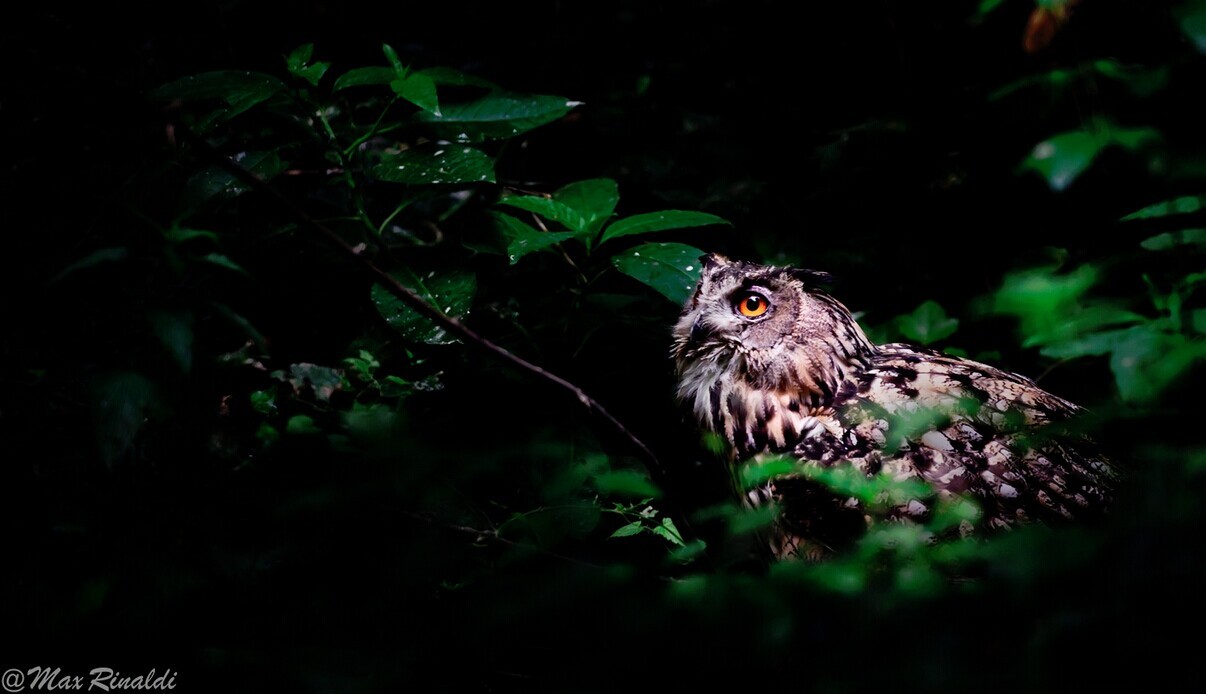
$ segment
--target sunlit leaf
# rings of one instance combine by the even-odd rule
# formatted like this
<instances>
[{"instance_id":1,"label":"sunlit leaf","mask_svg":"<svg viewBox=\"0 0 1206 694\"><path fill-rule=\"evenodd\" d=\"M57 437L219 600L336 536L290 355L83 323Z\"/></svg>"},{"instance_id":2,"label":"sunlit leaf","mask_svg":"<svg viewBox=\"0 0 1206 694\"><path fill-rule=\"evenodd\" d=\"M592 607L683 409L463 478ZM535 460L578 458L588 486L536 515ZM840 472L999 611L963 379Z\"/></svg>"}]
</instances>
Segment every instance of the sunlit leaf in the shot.
<instances>
[{"instance_id":1,"label":"sunlit leaf","mask_svg":"<svg viewBox=\"0 0 1206 694\"><path fill-rule=\"evenodd\" d=\"M949 317L940 305L931 300L923 303L912 313L898 316L896 320L896 327L905 338L923 345L928 345L948 337L957 330L959 323L958 319Z\"/></svg>"},{"instance_id":2,"label":"sunlit leaf","mask_svg":"<svg viewBox=\"0 0 1206 694\"><path fill-rule=\"evenodd\" d=\"M493 163L489 156L477 149L461 145L438 145L430 143L407 149L397 154L386 156L371 171L374 178L389 182L415 184L450 184L494 182L495 178Z\"/></svg>"},{"instance_id":3,"label":"sunlit leaf","mask_svg":"<svg viewBox=\"0 0 1206 694\"><path fill-rule=\"evenodd\" d=\"M545 95L527 95L498 92L488 94L468 103L442 104L440 117L424 111L417 114L416 119L429 127L439 137L463 143L509 138L556 120L566 115L577 104L562 97Z\"/></svg>"},{"instance_id":4,"label":"sunlit leaf","mask_svg":"<svg viewBox=\"0 0 1206 694\"><path fill-rule=\"evenodd\" d=\"M700 212L673 210L666 210L659 212L637 215L618 220L605 228L599 243L615 238L632 235L651 233L665 230L714 225L728 225L729 221L717 216Z\"/></svg>"},{"instance_id":5,"label":"sunlit leaf","mask_svg":"<svg viewBox=\"0 0 1206 694\"><path fill-rule=\"evenodd\" d=\"M663 517L661 525L651 527L651 531L669 542L680 547L684 546L684 543L680 532L679 532L672 519L668 517Z\"/></svg>"},{"instance_id":6,"label":"sunlit leaf","mask_svg":"<svg viewBox=\"0 0 1206 694\"><path fill-rule=\"evenodd\" d=\"M641 521L634 521L619 528L608 537L615 538L633 536L642 532L644 526Z\"/></svg>"},{"instance_id":7,"label":"sunlit leaf","mask_svg":"<svg viewBox=\"0 0 1206 694\"><path fill-rule=\"evenodd\" d=\"M701 272L700 259L704 254L701 250L687 245L674 243L654 243L638 246L613 257L612 262L617 269L652 288L676 304L683 304L689 299Z\"/></svg>"},{"instance_id":8,"label":"sunlit leaf","mask_svg":"<svg viewBox=\"0 0 1206 694\"><path fill-rule=\"evenodd\" d=\"M500 231L506 240L507 244L507 253L510 263L514 264L527 255L550 247L561 242L575 237L575 232L547 232L541 231L509 215L498 213L491 213Z\"/></svg>"},{"instance_id":9,"label":"sunlit leaf","mask_svg":"<svg viewBox=\"0 0 1206 694\"><path fill-rule=\"evenodd\" d=\"M449 317L462 318L469 312L476 289L476 277L472 272L456 270L437 272L432 270L421 277L405 268L400 268L391 273L394 278ZM372 299L378 311L390 326L412 341L434 344L449 344L457 341L443 329L407 306L381 285L373 285Z\"/></svg>"}]
</instances>

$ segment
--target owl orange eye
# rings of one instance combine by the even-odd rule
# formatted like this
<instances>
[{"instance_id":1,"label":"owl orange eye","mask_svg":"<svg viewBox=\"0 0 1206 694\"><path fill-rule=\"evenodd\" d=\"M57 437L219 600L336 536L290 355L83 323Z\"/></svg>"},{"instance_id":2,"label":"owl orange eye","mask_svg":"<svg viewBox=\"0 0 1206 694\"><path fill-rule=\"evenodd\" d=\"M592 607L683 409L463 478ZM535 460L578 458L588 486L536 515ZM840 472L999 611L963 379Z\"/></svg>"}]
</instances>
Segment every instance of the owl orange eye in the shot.
<instances>
[{"instance_id":1,"label":"owl orange eye","mask_svg":"<svg viewBox=\"0 0 1206 694\"><path fill-rule=\"evenodd\" d=\"M737 309L743 316L750 317L757 317L765 313L768 309L770 304L768 300L760 294L756 293L748 293L741 298L737 304Z\"/></svg>"}]
</instances>

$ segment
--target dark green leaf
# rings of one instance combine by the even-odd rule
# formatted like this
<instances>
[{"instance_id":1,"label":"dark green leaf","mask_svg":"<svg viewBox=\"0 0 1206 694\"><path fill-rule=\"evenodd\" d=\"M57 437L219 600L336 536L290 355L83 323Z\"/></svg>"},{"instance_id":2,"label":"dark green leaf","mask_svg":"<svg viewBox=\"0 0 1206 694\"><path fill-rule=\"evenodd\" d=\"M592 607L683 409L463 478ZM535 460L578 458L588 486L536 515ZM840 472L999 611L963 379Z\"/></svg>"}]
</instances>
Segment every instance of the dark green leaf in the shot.
<instances>
[{"instance_id":1,"label":"dark green leaf","mask_svg":"<svg viewBox=\"0 0 1206 694\"><path fill-rule=\"evenodd\" d=\"M339 91L346 88L360 86L373 86L388 85L398 76L394 68L384 67L364 67L350 70L338 78L334 83L333 91Z\"/></svg>"},{"instance_id":2,"label":"dark green leaf","mask_svg":"<svg viewBox=\"0 0 1206 694\"><path fill-rule=\"evenodd\" d=\"M180 227L174 224L165 233L166 240L173 244L182 244L199 239L203 239L216 242L219 238L217 234L210 231L185 228Z\"/></svg>"},{"instance_id":3,"label":"dark green leaf","mask_svg":"<svg viewBox=\"0 0 1206 694\"><path fill-rule=\"evenodd\" d=\"M149 316L151 332L159 341L173 358L183 373L188 373L191 369L194 337L193 328L193 316L191 312L185 311L155 311Z\"/></svg>"},{"instance_id":4,"label":"dark green leaf","mask_svg":"<svg viewBox=\"0 0 1206 694\"><path fill-rule=\"evenodd\" d=\"M1206 0L1190 0L1178 6L1174 11L1182 30L1194 44L1199 52L1206 53Z\"/></svg>"},{"instance_id":5,"label":"dark green leaf","mask_svg":"<svg viewBox=\"0 0 1206 694\"><path fill-rule=\"evenodd\" d=\"M245 269L227 256L219 253L210 253L200 258L201 261L246 275L250 274Z\"/></svg>"},{"instance_id":6,"label":"dark green leaf","mask_svg":"<svg viewBox=\"0 0 1206 694\"><path fill-rule=\"evenodd\" d=\"M525 255L545 249L575 236L575 232L545 232L538 230L515 218L501 213L490 213L496 222L499 230L507 242L507 254L511 265L515 264Z\"/></svg>"},{"instance_id":7,"label":"dark green leaf","mask_svg":"<svg viewBox=\"0 0 1206 694\"><path fill-rule=\"evenodd\" d=\"M437 117L441 115L435 83L430 77L420 73L411 73L403 77L397 77L390 82L391 89L399 96Z\"/></svg>"},{"instance_id":8,"label":"dark green leaf","mask_svg":"<svg viewBox=\"0 0 1206 694\"><path fill-rule=\"evenodd\" d=\"M440 117L424 111L416 115L417 120L429 126L439 137L464 143L509 138L561 118L578 104L559 96L539 95L523 95L498 92L489 94L470 102L455 104L443 104Z\"/></svg>"},{"instance_id":9,"label":"dark green leaf","mask_svg":"<svg viewBox=\"0 0 1206 694\"><path fill-rule=\"evenodd\" d=\"M728 225L729 221L717 216L700 212L672 210L637 215L618 220L605 229L600 240L601 243L613 238L641 234L651 233L665 230L714 225Z\"/></svg>"},{"instance_id":10,"label":"dark green leaf","mask_svg":"<svg viewBox=\"0 0 1206 694\"><path fill-rule=\"evenodd\" d=\"M251 391L249 396L252 409L260 414L269 415L273 414L276 410L275 397L271 392L263 390Z\"/></svg>"},{"instance_id":11,"label":"dark green leaf","mask_svg":"<svg viewBox=\"0 0 1206 694\"><path fill-rule=\"evenodd\" d=\"M431 305L450 317L461 318L468 314L476 289L476 277L472 272L460 271L429 272L421 278L406 268L401 268L391 273L393 277L416 293ZM397 330L407 339L430 344L449 344L457 341L441 328L408 307L381 285L373 285L372 299L378 311L390 326Z\"/></svg>"},{"instance_id":12,"label":"dark green leaf","mask_svg":"<svg viewBox=\"0 0 1206 694\"><path fill-rule=\"evenodd\" d=\"M291 74L306 80L316 87L317 85L330 66L330 62L318 62L312 65L308 64L312 56L314 47L312 43L298 47L286 59L287 68Z\"/></svg>"},{"instance_id":13,"label":"dark green leaf","mask_svg":"<svg viewBox=\"0 0 1206 694\"><path fill-rule=\"evenodd\" d=\"M379 180L397 183L420 184L453 184L495 182L493 163L489 156L479 150L462 145L437 145L429 143L404 150L398 154L385 157L372 170L372 175Z\"/></svg>"},{"instance_id":14,"label":"dark green leaf","mask_svg":"<svg viewBox=\"0 0 1206 694\"><path fill-rule=\"evenodd\" d=\"M214 198L225 199L240 195L250 190L249 186L221 167L215 165L202 169L192 176L185 184L185 197L191 207L195 207ZM231 158L233 162L253 173L263 180L270 180L285 170L285 164L275 152L252 151L239 153Z\"/></svg>"},{"instance_id":15,"label":"dark green leaf","mask_svg":"<svg viewBox=\"0 0 1206 694\"><path fill-rule=\"evenodd\" d=\"M100 249L71 264L54 277L50 282L57 282L74 272L104 263L121 261L129 257L129 250L122 247Z\"/></svg>"},{"instance_id":16,"label":"dark green leaf","mask_svg":"<svg viewBox=\"0 0 1206 694\"><path fill-rule=\"evenodd\" d=\"M669 560L678 563L688 563L701 555L705 552L707 545L703 540L694 540L682 546L674 548L670 553Z\"/></svg>"},{"instance_id":17,"label":"dark green leaf","mask_svg":"<svg viewBox=\"0 0 1206 694\"><path fill-rule=\"evenodd\" d=\"M393 68L397 73L404 73L408 70L401 61L393 48L388 44L382 44L382 50L385 56Z\"/></svg>"},{"instance_id":18,"label":"dark green leaf","mask_svg":"<svg viewBox=\"0 0 1206 694\"><path fill-rule=\"evenodd\" d=\"M1200 335L1206 335L1206 309L1195 309L1190 314L1190 325L1193 331Z\"/></svg>"},{"instance_id":19,"label":"dark green leaf","mask_svg":"<svg viewBox=\"0 0 1206 694\"><path fill-rule=\"evenodd\" d=\"M136 372L125 371L101 377L94 386L92 412L95 422L97 440L102 459L106 465L112 465L130 449L158 402L158 393L155 385L151 380Z\"/></svg>"},{"instance_id":20,"label":"dark green leaf","mask_svg":"<svg viewBox=\"0 0 1206 694\"><path fill-rule=\"evenodd\" d=\"M609 537L613 538L633 536L639 534L643 529L642 521L635 521L626 525L622 526L612 533Z\"/></svg>"},{"instance_id":21,"label":"dark green leaf","mask_svg":"<svg viewBox=\"0 0 1206 694\"><path fill-rule=\"evenodd\" d=\"M641 499L655 498L661 496L661 491L641 473L629 470L617 470L598 474L594 478L594 486L602 495Z\"/></svg>"},{"instance_id":22,"label":"dark green leaf","mask_svg":"<svg viewBox=\"0 0 1206 694\"><path fill-rule=\"evenodd\" d=\"M762 485L774 478L792 473L798 464L794 459L784 458L771 458L764 460L754 460L746 463L740 469L740 479L743 489L749 490Z\"/></svg>"},{"instance_id":23,"label":"dark green leaf","mask_svg":"<svg viewBox=\"0 0 1206 694\"><path fill-rule=\"evenodd\" d=\"M285 84L275 77L263 73L239 71L218 71L183 78L162 86L152 92L154 98L165 101L180 99L187 101L220 100L223 105L203 119L202 127L208 124L227 120L268 99L285 88Z\"/></svg>"},{"instance_id":24,"label":"dark green leaf","mask_svg":"<svg viewBox=\"0 0 1206 694\"><path fill-rule=\"evenodd\" d=\"M288 420L286 424L286 432L295 435L310 435L322 433L312 418L305 415L295 415Z\"/></svg>"},{"instance_id":25,"label":"dark green leaf","mask_svg":"<svg viewBox=\"0 0 1206 694\"><path fill-rule=\"evenodd\" d=\"M654 289L676 304L683 304L691 296L700 275L700 259L704 254L701 250L687 245L674 243L652 243L636 247L613 257L612 262L617 269Z\"/></svg>"},{"instance_id":26,"label":"dark green leaf","mask_svg":"<svg viewBox=\"0 0 1206 694\"><path fill-rule=\"evenodd\" d=\"M956 331L959 323L958 319L949 317L940 305L931 300L923 303L912 313L897 317L896 325L901 334L908 340L917 342L923 345L928 345L948 337Z\"/></svg>"}]
</instances>

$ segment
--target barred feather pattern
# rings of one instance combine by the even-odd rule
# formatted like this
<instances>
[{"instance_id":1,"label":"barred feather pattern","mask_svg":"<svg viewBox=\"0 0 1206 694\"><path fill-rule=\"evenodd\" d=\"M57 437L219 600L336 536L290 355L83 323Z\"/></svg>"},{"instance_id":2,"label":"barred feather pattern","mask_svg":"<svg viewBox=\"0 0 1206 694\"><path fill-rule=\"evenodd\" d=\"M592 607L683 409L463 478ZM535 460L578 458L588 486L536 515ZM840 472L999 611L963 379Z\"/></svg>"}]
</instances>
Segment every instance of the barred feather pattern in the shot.
<instances>
[{"instance_id":1,"label":"barred feather pattern","mask_svg":"<svg viewBox=\"0 0 1206 694\"><path fill-rule=\"evenodd\" d=\"M876 521L920 522L931 516L934 504L966 497L981 508L978 520L961 525L960 533L999 531L1023 522L1057 522L1098 517L1108 509L1119 474L1088 440L1064 426L1081 411L1076 405L1045 391L1029 379L984 364L904 344L873 345L845 307L816 286L822 273L737 262L714 255L706 257L701 280L674 330L673 354L679 378L678 395L705 427L726 439L732 464L767 455L790 455L813 467L849 466L868 476L886 473L894 480L923 480L936 493L874 514L854 499L840 497L802 475L783 476L745 494L749 504L777 503L780 513L769 543L778 557L820 558L857 540ZM751 293L767 300L766 312L750 318L736 309Z\"/></svg>"}]
</instances>

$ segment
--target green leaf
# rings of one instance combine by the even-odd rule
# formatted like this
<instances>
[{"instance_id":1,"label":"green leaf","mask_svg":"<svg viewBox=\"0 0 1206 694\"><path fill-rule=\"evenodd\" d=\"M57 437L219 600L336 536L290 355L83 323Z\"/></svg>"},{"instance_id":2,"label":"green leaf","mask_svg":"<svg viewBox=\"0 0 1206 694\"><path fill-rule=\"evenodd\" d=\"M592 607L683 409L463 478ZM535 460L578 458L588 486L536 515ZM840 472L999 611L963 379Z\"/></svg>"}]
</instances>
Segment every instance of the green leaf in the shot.
<instances>
[{"instance_id":1,"label":"green leaf","mask_svg":"<svg viewBox=\"0 0 1206 694\"><path fill-rule=\"evenodd\" d=\"M153 98L164 101L179 99L186 101L218 100L224 104L203 118L198 127L203 129L214 123L226 121L242 113L285 89L286 85L276 77L258 72L234 71L217 71L204 73L179 79L155 89L152 93Z\"/></svg>"},{"instance_id":2,"label":"green leaf","mask_svg":"<svg viewBox=\"0 0 1206 694\"><path fill-rule=\"evenodd\" d=\"M553 199L539 196L508 196L500 199L497 204L506 205L538 214L548 220L556 222L576 232L582 232L587 226L587 220L582 214L563 203Z\"/></svg>"},{"instance_id":3,"label":"green leaf","mask_svg":"<svg viewBox=\"0 0 1206 694\"><path fill-rule=\"evenodd\" d=\"M752 460L741 466L739 473L742 489L747 490L753 489L777 477L794 472L798 463L793 459L779 457L762 460Z\"/></svg>"},{"instance_id":4,"label":"green leaf","mask_svg":"<svg viewBox=\"0 0 1206 694\"><path fill-rule=\"evenodd\" d=\"M241 266L227 256L219 253L210 253L200 258L201 261L212 265L237 272L244 275L250 274Z\"/></svg>"},{"instance_id":5,"label":"green leaf","mask_svg":"<svg viewBox=\"0 0 1206 694\"><path fill-rule=\"evenodd\" d=\"M122 247L112 247L97 250L71 264L54 277L51 282L57 282L77 271L105 263L121 261L129 257L129 249Z\"/></svg>"},{"instance_id":6,"label":"green leaf","mask_svg":"<svg viewBox=\"0 0 1206 694\"><path fill-rule=\"evenodd\" d=\"M957 330L959 323L958 319L949 317L941 306L931 300L923 303L912 313L896 317L896 326L900 332L906 339L917 342L923 345L928 345L948 337Z\"/></svg>"},{"instance_id":7,"label":"green leaf","mask_svg":"<svg viewBox=\"0 0 1206 694\"><path fill-rule=\"evenodd\" d=\"M1206 53L1206 0L1190 0L1180 5L1174 10L1174 14L1177 19L1182 30L1193 43L1199 52Z\"/></svg>"},{"instance_id":8,"label":"green leaf","mask_svg":"<svg viewBox=\"0 0 1206 694\"><path fill-rule=\"evenodd\" d=\"M669 542L680 547L684 546L681 534L675 525L672 519L668 517L664 517L660 526L655 526L651 527L651 531Z\"/></svg>"},{"instance_id":9,"label":"green leaf","mask_svg":"<svg viewBox=\"0 0 1206 694\"><path fill-rule=\"evenodd\" d=\"M1144 240L1139 244L1143 249L1155 251L1171 250L1179 246L1201 246L1206 245L1206 228L1191 228L1172 232L1162 233Z\"/></svg>"},{"instance_id":10,"label":"green leaf","mask_svg":"<svg viewBox=\"0 0 1206 694\"><path fill-rule=\"evenodd\" d=\"M673 210L664 211L637 215L618 220L610 225L604 231L599 243L601 243L613 238L650 233L666 230L714 225L729 225L729 221L717 216L700 212Z\"/></svg>"},{"instance_id":11,"label":"green leaf","mask_svg":"<svg viewBox=\"0 0 1206 694\"><path fill-rule=\"evenodd\" d=\"M403 74L407 72L407 68L403 64L392 47L388 44L382 43L382 50L385 56L392 66L396 73Z\"/></svg>"},{"instance_id":12,"label":"green leaf","mask_svg":"<svg viewBox=\"0 0 1206 694\"><path fill-rule=\"evenodd\" d=\"M204 168L189 178L185 185L184 195L188 205L194 208L212 199L229 199L250 191L249 186L221 167L215 165ZM265 181L270 180L285 170L286 165L276 152L249 151L239 153L231 157L232 161Z\"/></svg>"},{"instance_id":13,"label":"green leaf","mask_svg":"<svg viewBox=\"0 0 1206 694\"><path fill-rule=\"evenodd\" d=\"M684 545L674 548L669 555L668 560L677 563L688 563L700 556L705 552L707 545L703 540L694 540Z\"/></svg>"},{"instance_id":14,"label":"green leaf","mask_svg":"<svg viewBox=\"0 0 1206 694\"><path fill-rule=\"evenodd\" d=\"M1190 314L1190 318L1189 322L1191 327L1194 332L1200 335L1206 334L1206 309L1194 309Z\"/></svg>"},{"instance_id":15,"label":"green leaf","mask_svg":"<svg viewBox=\"0 0 1206 694\"><path fill-rule=\"evenodd\" d=\"M700 258L704 255L703 251L687 245L674 243L651 243L632 248L612 258L613 265L620 271L649 286L676 304L683 304L690 298L701 271Z\"/></svg>"},{"instance_id":16,"label":"green leaf","mask_svg":"<svg viewBox=\"0 0 1206 694\"><path fill-rule=\"evenodd\" d=\"M594 480L594 486L602 495L642 499L656 498L661 496L661 490L650 481L644 474L630 470L618 470L605 472L595 475Z\"/></svg>"},{"instance_id":17,"label":"green leaf","mask_svg":"<svg viewBox=\"0 0 1206 694\"><path fill-rule=\"evenodd\" d=\"M400 268L389 274L449 317L462 318L469 312L476 289L476 276L471 272L456 270L439 272L431 271L421 278L406 268ZM448 344L456 342L456 338L448 335L445 330L408 307L381 285L374 285L372 289L372 299L378 311L390 326L397 330L409 340L431 344Z\"/></svg>"},{"instance_id":18,"label":"green leaf","mask_svg":"<svg viewBox=\"0 0 1206 694\"><path fill-rule=\"evenodd\" d=\"M619 199L618 188L615 180L604 178L580 181L568 184L553 193L553 200L562 204L578 212L584 220L582 228L576 230L587 234L593 238L612 214Z\"/></svg>"},{"instance_id":19,"label":"green leaf","mask_svg":"<svg viewBox=\"0 0 1206 694\"><path fill-rule=\"evenodd\" d=\"M312 65L308 65L313 53L314 44L310 43L296 48L286 59L287 68L291 74L306 80L316 87L331 64L328 62L317 62Z\"/></svg>"},{"instance_id":20,"label":"green leaf","mask_svg":"<svg viewBox=\"0 0 1206 694\"><path fill-rule=\"evenodd\" d=\"M352 69L340 76L334 83L333 91L339 91L347 88L359 86L373 86L388 85L397 78L397 72L392 68L375 66Z\"/></svg>"},{"instance_id":21,"label":"green leaf","mask_svg":"<svg viewBox=\"0 0 1206 694\"><path fill-rule=\"evenodd\" d=\"M575 232L546 232L538 230L523 222L508 215L500 213L490 213L497 225L499 230L507 241L507 253L510 264L514 265L527 254L543 250L561 242L575 237Z\"/></svg>"},{"instance_id":22,"label":"green leaf","mask_svg":"<svg viewBox=\"0 0 1206 694\"><path fill-rule=\"evenodd\" d=\"M307 435L320 434L321 431L312 418L306 415L295 415L288 420L286 424L286 432L295 435Z\"/></svg>"},{"instance_id":23,"label":"green leaf","mask_svg":"<svg viewBox=\"0 0 1206 694\"><path fill-rule=\"evenodd\" d=\"M194 337L192 313L187 311L156 311L151 313L149 317L151 333L156 337L175 361L183 373L187 373L191 370Z\"/></svg>"},{"instance_id":24,"label":"green leaf","mask_svg":"<svg viewBox=\"0 0 1206 694\"><path fill-rule=\"evenodd\" d=\"M1199 195L1195 196L1184 196L1163 201L1143 208L1135 212L1122 217L1120 221L1129 221L1141 219L1159 218L1174 215L1195 213L1206 207L1206 195Z\"/></svg>"},{"instance_id":25,"label":"green leaf","mask_svg":"<svg viewBox=\"0 0 1206 694\"><path fill-rule=\"evenodd\" d=\"M403 77L397 77L390 82L391 89L399 96L437 117L441 115L435 83L430 76L419 73L411 73Z\"/></svg>"},{"instance_id":26,"label":"green leaf","mask_svg":"<svg viewBox=\"0 0 1206 694\"><path fill-rule=\"evenodd\" d=\"M388 182L414 184L455 184L489 182L495 182L493 163L489 156L479 150L462 145L437 145L433 143L426 143L383 158L371 171L374 178Z\"/></svg>"},{"instance_id":27,"label":"green leaf","mask_svg":"<svg viewBox=\"0 0 1206 694\"><path fill-rule=\"evenodd\" d=\"M416 120L427 125L439 137L464 143L509 138L556 120L564 116L579 103L558 96L544 95L526 95L496 92L465 103L443 105L439 116L426 112L416 113Z\"/></svg>"},{"instance_id":28,"label":"green leaf","mask_svg":"<svg viewBox=\"0 0 1206 694\"><path fill-rule=\"evenodd\" d=\"M249 395L250 403L253 410L258 413L266 415L272 415L276 410L275 398L272 392L263 390L252 391Z\"/></svg>"},{"instance_id":29,"label":"green leaf","mask_svg":"<svg viewBox=\"0 0 1206 694\"><path fill-rule=\"evenodd\" d=\"M1057 135L1036 145L1029 156L1022 164L1022 168L1036 171L1045 179L1052 190L1063 191L1082 173L1087 169L1103 147L1101 140L1090 132L1074 131Z\"/></svg>"},{"instance_id":30,"label":"green leaf","mask_svg":"<svg viewBox=\"0 0 1206 694\"><path fill-rule=\"evenodd\" d=\"M622 526L612 533L608 538L613 538L633 536L639 534L643 529L642 521L635 521L623 526Z\"/></svg>"}]
</instances>

